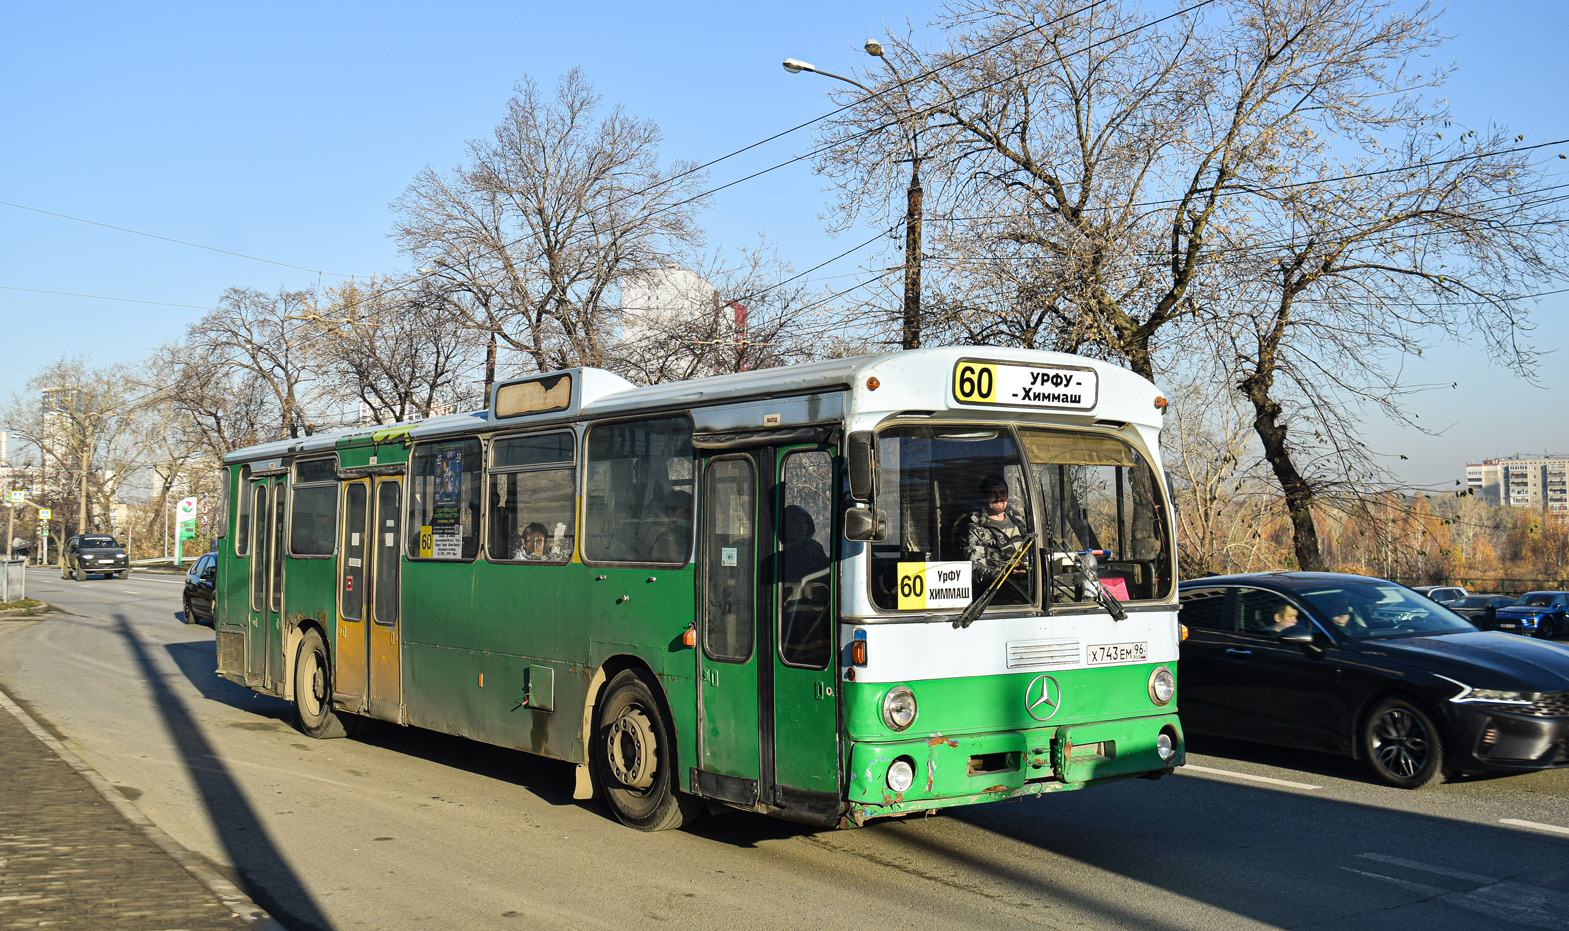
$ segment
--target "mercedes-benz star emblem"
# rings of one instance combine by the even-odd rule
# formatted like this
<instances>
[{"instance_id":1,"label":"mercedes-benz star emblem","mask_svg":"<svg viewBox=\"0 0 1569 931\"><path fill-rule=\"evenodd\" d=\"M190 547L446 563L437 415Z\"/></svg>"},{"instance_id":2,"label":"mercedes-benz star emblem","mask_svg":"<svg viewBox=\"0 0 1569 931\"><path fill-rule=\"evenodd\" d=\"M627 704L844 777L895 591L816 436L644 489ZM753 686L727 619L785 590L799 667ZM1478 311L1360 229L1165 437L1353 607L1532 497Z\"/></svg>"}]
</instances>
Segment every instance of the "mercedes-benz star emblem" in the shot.
<instances>
[{"instance_id":1,"label":"mercedes-benz star emblem","mask_svg":"<svg viewBox=\"0 0 1569 931\"><path fill-rule=\"evenodd\" d=\"M1035 720L1044 722L1051 718L1058 710L1061 700L1060 684L1053 677L1043 674L1032 680L1025 689L1024 703L1027 713Z\"/></svg>"}]
</instances>

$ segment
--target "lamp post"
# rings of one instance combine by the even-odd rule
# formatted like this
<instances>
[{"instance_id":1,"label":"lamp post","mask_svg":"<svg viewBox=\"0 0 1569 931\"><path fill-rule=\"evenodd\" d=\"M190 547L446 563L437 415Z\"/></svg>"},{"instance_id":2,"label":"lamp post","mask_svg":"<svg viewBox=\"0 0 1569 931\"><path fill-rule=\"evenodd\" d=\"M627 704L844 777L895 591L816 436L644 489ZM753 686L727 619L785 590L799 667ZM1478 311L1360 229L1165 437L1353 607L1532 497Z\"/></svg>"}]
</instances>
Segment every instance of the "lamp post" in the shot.
<instances>
[{"instance_id":1,"label":"lamp post","mask_svg":"<svg viewBox=\"0 0 1569 931\"><path fill-rule=\"evenodd\" d=\"M905 134L911 161L911 179L907 189L906 248L901 343L902 349L914 349L920 346L922 324L920 307L921 289L923 194L919 173L921 159L918 134L906 123L913 112L904 83L891 62L885 57L883 47L874 39L868 39L864 46L866 53L880 59L904 94L905 106L902 116L890 103L889 110ZM819 69L809 63L788 57L781 63L786 71L795 74L805 71L844 82L865 91L870 97L881 97L878 93L852 78Z\"/></svg>"}]
</instances>

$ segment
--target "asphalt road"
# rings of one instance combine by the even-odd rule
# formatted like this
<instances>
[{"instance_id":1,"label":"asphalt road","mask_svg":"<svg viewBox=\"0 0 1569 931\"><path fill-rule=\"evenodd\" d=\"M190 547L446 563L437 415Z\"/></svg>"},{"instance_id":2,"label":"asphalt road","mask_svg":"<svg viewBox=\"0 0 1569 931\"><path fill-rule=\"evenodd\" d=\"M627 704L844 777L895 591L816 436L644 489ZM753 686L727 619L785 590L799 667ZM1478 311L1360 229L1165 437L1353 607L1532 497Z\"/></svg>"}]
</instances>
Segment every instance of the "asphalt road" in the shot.
<instances>
[{"instance_id":1,"label":"asphalt road","mask_svg":"<svg viewBox=\"0 0 1569 931\"><path fill-rule=\"evenodd\" d=\"M823 831L738 813L706 818L688 831L644 835L619 826L600 803L573 802L570 766L440 735L373 723L354 739L315 742L291 728L289 706L216 678L212 630L179 623L180 577L137 573L129 581L64 582L42 569L29 574L27 591L72 613L34 621L0 621L0 687L22 701L164 830L212 862L290 928L623 928L667 924L698 928L1128 928L1501 929L1569 927L1569 771L1463 781L1416 794L1375 786L1350 760L1236 744L1198 743L1179 775L840 831Z\"/></svg>"}]
</instances>

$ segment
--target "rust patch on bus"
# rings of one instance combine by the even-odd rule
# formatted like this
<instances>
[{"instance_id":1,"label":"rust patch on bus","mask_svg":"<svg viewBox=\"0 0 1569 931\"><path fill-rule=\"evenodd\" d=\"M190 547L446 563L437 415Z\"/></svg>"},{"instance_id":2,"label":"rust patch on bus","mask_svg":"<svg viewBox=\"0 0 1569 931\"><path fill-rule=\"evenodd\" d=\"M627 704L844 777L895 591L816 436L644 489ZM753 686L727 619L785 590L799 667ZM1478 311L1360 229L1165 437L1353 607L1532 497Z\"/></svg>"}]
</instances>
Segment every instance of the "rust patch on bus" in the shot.
<instances>
[{"instance_id":1,"label":"rust patch on bus","mask_svg":"<svg viewBox=\"0 0 1569 931\"><path fill-rule=\"evenodd\" d=\"M934 747L945 744L953 748L957 748L958 744L956 740L940 737L930 738L928 742L929 746Z\"/></svg>"}]
</instances>

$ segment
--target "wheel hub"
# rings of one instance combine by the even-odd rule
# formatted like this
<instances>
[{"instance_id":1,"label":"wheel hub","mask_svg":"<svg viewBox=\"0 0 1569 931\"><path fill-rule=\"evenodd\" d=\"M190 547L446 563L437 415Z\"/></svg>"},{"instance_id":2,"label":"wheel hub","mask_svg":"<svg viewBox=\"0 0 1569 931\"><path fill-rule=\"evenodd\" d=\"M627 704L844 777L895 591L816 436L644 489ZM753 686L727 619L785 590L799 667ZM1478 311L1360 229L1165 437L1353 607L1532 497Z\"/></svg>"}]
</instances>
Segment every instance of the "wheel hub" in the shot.
<instances>
[{"instance_id":1,"label":"wheel hub","mask_svg":"<svg viewBox=\"0 0 1569 931\"><path fill-rule=\"evenodd\" d=\"M617 780L627 787L642 790L652 786L657 766L657 740L651 722L641 709L629 708L610 724L607 742L609 768Z\"/></svg>"},{"instance_id":2,"label":"wheel hub","mask_svg":"<svg viewBox=\"0 0 1569 931\"><path fill-rule=\"evenodd\" d=\"M1407 778L1415 775L1425 765L1429 747L1425 731L1411 715L1400 711L1392 711L1381 717L1375 730L1374 749L1381 764L1392 773Z\"/></svg>"}]
</instances>

